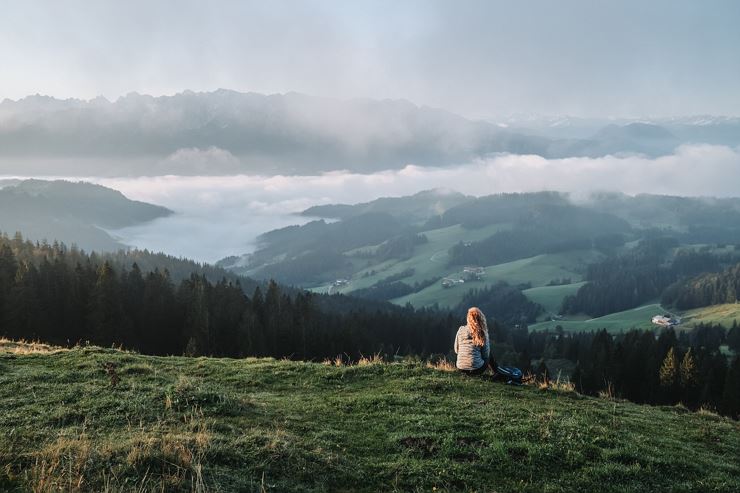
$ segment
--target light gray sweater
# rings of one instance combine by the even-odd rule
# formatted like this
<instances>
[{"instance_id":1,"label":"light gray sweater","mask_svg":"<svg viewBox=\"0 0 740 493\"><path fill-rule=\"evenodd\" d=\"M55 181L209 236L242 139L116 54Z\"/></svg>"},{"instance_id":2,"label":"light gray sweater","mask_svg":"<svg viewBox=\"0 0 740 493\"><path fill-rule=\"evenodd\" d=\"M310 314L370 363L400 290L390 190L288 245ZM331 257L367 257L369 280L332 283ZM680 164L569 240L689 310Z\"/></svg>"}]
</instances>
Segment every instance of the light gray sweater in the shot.
<instances>
[{"instance_id":1,"label":"light gray sweater","mask_svg":"<svg viewBox=\"0 0 740 493\"><path fill-rule=\"evenodd\" d=\"M457 355L456 368L463 370L473 370L478 369L488 362L490 351L489 333L485 331L485 343L483 347L474 345L470 329L466 324L460 327L456 335L454 346L454 350Z\"/></svg>"}]
</instances>

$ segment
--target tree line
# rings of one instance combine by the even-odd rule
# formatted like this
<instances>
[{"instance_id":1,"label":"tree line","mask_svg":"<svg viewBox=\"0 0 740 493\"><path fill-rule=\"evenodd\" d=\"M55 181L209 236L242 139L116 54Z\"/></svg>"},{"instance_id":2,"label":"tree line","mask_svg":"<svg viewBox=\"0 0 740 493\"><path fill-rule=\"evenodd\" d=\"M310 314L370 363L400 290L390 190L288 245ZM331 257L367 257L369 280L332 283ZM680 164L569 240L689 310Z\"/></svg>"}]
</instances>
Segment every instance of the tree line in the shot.
<instances>
[{"instance_id":1,"label":"tree line","mask_svg":"<svg viewBox=\"0 0 740 493\"><path fill-rule=\"evenodd\" d=\"M671 256L671 252L680 245L674 237L652 237L643 239L636 247L621 255L610 256L599 262L589 265L585 277L587 283L580 288L576 294L565 298L561 307L560 313L564 314L585 313L593 317L630 309L662 296L667 292L666 303L671 304L677 298L679 291L689 291L684 288L685 284L679 284L676 288L668 289L672 284L701 273L716 272L728 263L737 262L737 254L716 255L708 251L679 250L675 255Z\"/></svg>"},{"instance_id":2,"label":"tree line","mask_svg":"<svg viewBox=\"0 0 740 493\"><path fill-rule=\"evenodd\" d=\"M166 269L142 270L135 262L128 268L60 244L48 245L0 236L0 335L16 339L36 339L62 345L88 342L104 346L118 345L153 355L269 356L316 360L343 354L349 360L376 353L388 358L396 354L426 357L443 354L454 359L451 349L454 332L463 321L462 310L457 316L436 310L419 310L341 296L321 296L295 290L286 290L277 284L257 285L248 296L238 279L213 282L198 272L176 282ZM610 336L605 330L597 333L529 332L525 323L512 329L492 316L488 319L497 360L543 374L550 373L545 362L568 360L574 368L571 377L578 390L589 395L605 391L636 402L659 404L682 402L693 409L704 405L736 418L740 410L740 370L737 356L729 365L719 346L724 344L740 352L740 329L735 325L728 331L718 326L701 326L679 334L667 329L657 337L651 332L635 331ZM497 307L485 305L486 300L499 298L526 311L519 289L502 285L471 293L459 310L475 303L493 315Z\"/></svg>"},{"instance_id":3,"label":"tree line","mask_svg":"<svg viewBox=\"0 0 740 493\"><path fill-rule=\"evenodd\" d=\"M175 283L167 269L142 270L135 262L130 268L114 266L113 262L58 244L51 245L28 242L17 236L14 240L0 236L0 335L13 338L37 339L64 345L86 342L104 346L117 345L155 355L177 354L240 357L248 355L316 359L345 354L353 359L362 354L426 354L447 352L456 325L449 317L436 312L368 303L366 307L360 303L283 288L274 282L256 286L248 297L240 280L223 279L213 283L203 274L195 273Z\"/></svg>"},{"instance_id":4,"label":"tree line","mask_svg":"<svg viewBox=\"0 0 740 493\"><path fill-rule=\"evenodd\" d=\"M538 315L544 311L542 306L530 300L521 292L531 285L512 286L502 280L497 283L480 288L475 288L467 291L453 312L464 317L469 307L476 306L489 316L506 325L513 326L535 322Z\"/></svg>"},{"instance_id":5,"label":"tree line","mask_svg":"<svg viewBox=\"0 0 740 493\"><path fill-rule=\"evenodd\" d=\"M567 359L573 369L564 378L569 378L579 392L590 395L605 394L643 404L675 404L680 402L692 409L705 407L736 418L740 416L740 339L740 329L736 323L728 330L718 325L698 325L690 330L677 333L672 329L664 329L658 334L650 331L632 330L624 333L610 334L605 330L593 332L566 333L562 330L529 332L526 327L512 329L497 324L492 335L494 352L498 361L516 365L543 378L557 378L557 370L548 368ZM720 346L726 344L736 354L731 360L721 351Z\"/></svg>"},{"instance_id":6,"label":"tree line","mask_svg":"<svg viewBox=\"0 0 740 493\"><path fill-rule=\"evenodd\" d=\"M740 299L740 262L722 272L711 272L677 282L668 287L663 294L661 303L674 306L678 309L688 309L718 304L735 303Z\"/></svg>"}]
</instances>

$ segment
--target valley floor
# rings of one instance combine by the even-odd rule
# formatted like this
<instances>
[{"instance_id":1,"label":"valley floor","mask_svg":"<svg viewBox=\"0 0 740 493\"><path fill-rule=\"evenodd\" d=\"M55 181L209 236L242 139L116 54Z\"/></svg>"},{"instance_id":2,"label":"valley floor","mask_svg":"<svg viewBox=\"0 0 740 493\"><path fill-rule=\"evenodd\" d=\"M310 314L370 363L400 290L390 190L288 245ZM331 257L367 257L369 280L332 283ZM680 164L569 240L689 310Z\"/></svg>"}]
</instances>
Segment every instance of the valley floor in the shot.
<instances>
[{"instance_id":1,"label":"valley floor","mask_svg":"<svg viewBox=\"0 0 740 493\"><path fill-rule=\"evenodd\" d=\"M511 387L412 362L392 364L377 363L349 366L256 359L241 360L148 356L94 347L65 350L0 341L0 490L19 491L485 491L616 491L740 491L740 423L707 412L691 413L680 407L652 407L527 386Z\"/></svg>"}]
</instances>

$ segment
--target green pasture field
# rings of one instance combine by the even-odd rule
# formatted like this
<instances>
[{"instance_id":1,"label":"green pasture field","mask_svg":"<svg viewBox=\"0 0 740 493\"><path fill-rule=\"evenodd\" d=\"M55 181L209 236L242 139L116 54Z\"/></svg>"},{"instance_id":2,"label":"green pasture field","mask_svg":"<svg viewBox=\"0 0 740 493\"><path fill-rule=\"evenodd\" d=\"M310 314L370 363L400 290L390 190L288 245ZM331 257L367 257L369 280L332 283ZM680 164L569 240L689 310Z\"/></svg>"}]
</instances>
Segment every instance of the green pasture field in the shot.
<instances>
[{"instance_id":1,"label":"green pasture field","mask_svg":"<svg viewBox=\"0 0 740 493\"><path fill-rule=\"evenodd\" d=\"M0 346L0 490L12 492L90 491L401 492L696 492L740 492L740 423L708 412L693 413L680 406L652 407L614 400L585 397L570 390L531 386L513 387L412 361L392 364L372 361L353 366L258 359L155 357L92 347L65 350L1 341Z\"/></svg>"},{"instance_id":2,"label":"green pasture field","mask_svg":"<svg viewBox=\"0 0 740 493\"><path fill-rule=\"evenodd\" d=\"M569 278L574 282L581 281L584 266L599 259L601 254L592 250L586 250L552 254L545 254L496 265L485 266L486 275L483 281L460 284L450 288L443 288L439 282L416 293L392 300L395 303L403 305L408 302L417 307L429 306L437 302L442 307L453 307L460 302L467 291L473 288L478 288L504 281L512 285L531 283L532 287L541 287L555 279ZM447 273L447 276L456 277L462 276L462 271ZM568 288L552 291L552 293L568 292ZM549 301L550 305L554 303L551 296Z\"/></svg>"},{"instance_id":3,"label":"green pasture field","mask_svg":"<svg viewBox=\"0 0 740 493\"><path fill-rule=\"evenodd\" d=\"M611 333L616 333L629 330L633 328L640 329L653 329L658 327L650 322L653 316L668 313L660 304L653 303L645 305L632 309L606 315L598 318L580 319L584 317L579 317L575 320L569 316L565 316L562 320L546 321L531 325L529 330L536 330L553 329L559 325L566 331L584 331L606 329Z\"/></svg>"}]
</instances>

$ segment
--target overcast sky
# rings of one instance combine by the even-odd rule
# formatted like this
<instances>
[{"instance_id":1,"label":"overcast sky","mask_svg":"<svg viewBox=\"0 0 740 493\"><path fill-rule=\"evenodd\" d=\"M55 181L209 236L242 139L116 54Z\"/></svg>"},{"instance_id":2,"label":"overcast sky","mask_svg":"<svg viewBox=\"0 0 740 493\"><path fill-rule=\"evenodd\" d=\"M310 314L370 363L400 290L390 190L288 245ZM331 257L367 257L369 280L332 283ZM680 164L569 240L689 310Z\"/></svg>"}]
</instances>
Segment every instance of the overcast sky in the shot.
<instances>
[{"instance_id":1,"label":"overcast sky","mask_svg":"<svg viewBox=\"0 0 740 493\"><path fill-rule=\"evenodd\" d=\"M414 1L152 1L63 1L5 0L0 3L0 98L16 99L32 93L87 98L102 95L112 99L132 91L154 95L223 88L264 93L295 91L321 96L389 98L405 98L416 103L446 108L470 117L490 117L512 113L567 114L585 116L665 116L703 113L740 115L740 1L641 0L637 1Z\"/></svg>"}]
</instances>

